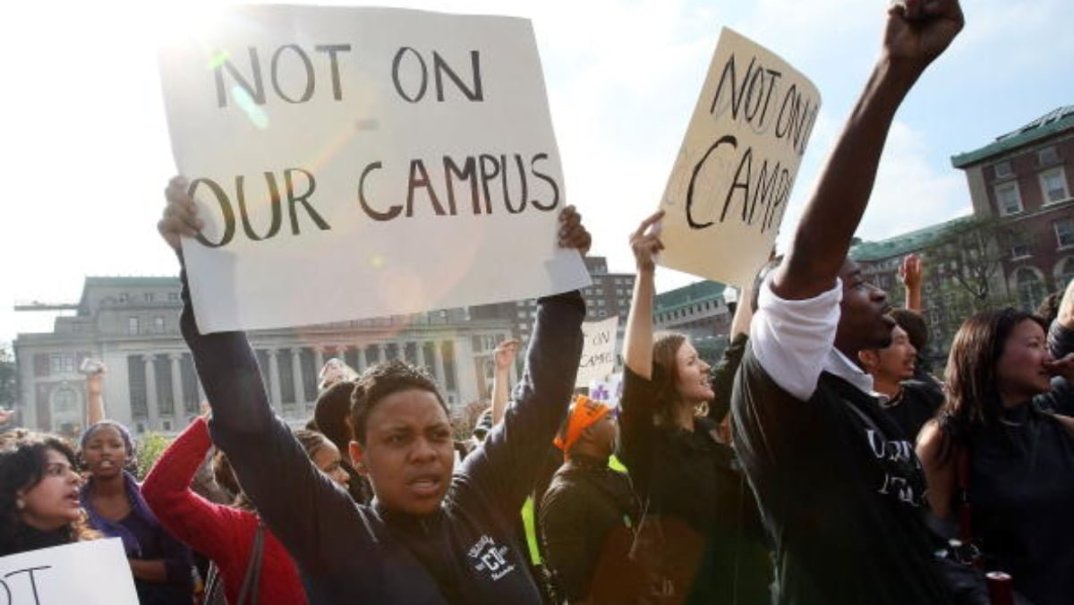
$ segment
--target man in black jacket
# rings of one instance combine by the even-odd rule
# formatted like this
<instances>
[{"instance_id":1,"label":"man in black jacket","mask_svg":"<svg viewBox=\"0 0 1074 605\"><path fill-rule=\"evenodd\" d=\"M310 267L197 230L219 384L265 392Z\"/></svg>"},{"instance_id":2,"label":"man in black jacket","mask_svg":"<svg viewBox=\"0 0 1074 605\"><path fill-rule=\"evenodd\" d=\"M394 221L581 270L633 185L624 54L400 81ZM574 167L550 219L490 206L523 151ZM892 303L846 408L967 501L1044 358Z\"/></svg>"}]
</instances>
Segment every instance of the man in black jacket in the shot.
<instances>
[{"instance_id":1,"label":"man in black jacket","mask_svg":"<svg viewBox=\"0 0 1074 605\"><path fill-rule=\"evenodd\" d=\"M630 603L629 574L621 574L627 561L633 528L639 520L639 504L627 475L610 469L607 462L614 449L618 431L615 416L607 405L579 395L555 444L565 452L566 463L556 472L543 499L540 516L541 535L545 545L546 563L551 573L559 599L568 603Z\"/></svg>"}]
</instances>

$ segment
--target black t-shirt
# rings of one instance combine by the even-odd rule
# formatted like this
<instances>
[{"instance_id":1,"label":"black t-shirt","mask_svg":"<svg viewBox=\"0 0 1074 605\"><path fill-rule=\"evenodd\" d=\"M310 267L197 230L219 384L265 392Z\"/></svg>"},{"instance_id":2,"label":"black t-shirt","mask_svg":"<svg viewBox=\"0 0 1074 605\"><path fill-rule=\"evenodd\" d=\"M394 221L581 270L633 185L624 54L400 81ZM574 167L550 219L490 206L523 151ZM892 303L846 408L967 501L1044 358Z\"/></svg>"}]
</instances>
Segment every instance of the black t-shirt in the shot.
<instances>
[{"instance_id":1,"label":"black t-shirt","mask_svg":"<svg viewBox=\"0 0 1074 605\"><path fill-rule=\"evenodd\" d=\"M715 440L716 423L706 417L694 418L694 431L653 423L659 396L653 383L625 368L623 393L620 404L620 460L626 465L639 497L648 504L650 513L683 524L683 538L668 546L668 556L684 567L693 566L683 577L695 577L690 589L689 603L753 603L768 600L772 569L768 546L753 494L748 488L733 449Z\"/></svg>"},{"instance_id":2,"label":"black t-shirt","mask_svg":"<svg viewBox=\"0 0 1074 605\"><path fill-rule=\"evenodd\" d=\"M777 605L923 605L951 603L947 590L935 567L932 554L938 545L923 523L924 475L911 443L900 437L901 431L880 409L877 400L839 377L825 371L809 401L800 401L778 386L753 354L752 344L746 353L736 379L732 403L734 444L758 499L766 528L775 541L778 586Z\"/></svg>"},{"instance_id":3,"label":"black t-shirt","mask_svg":"<svg viewBox=\"0 0 1074 605\"><path fill-rule=\"evenodd\" d=\"M1068 605L1074 601L1074 439L1058 421L1031 403L1004 412L1001 433L977 433L971 437L970 503L973 514L972 533L985 558L988 568L1005 571L1013 577L1014 588L1036 605Z\"/></svg>"},{"instance_id":4,"label":"black t-shirt","mask_svg":"<svg viewBox=\"0 0 1074 605\"><path fill-rule=\"evenodd\" d=\"M902 431L902 436L911 443L915 443L917 434L925 423L933 417L938 409L944 403L944 395L941 389L933 382L923 382L915 380L909 380L902 383L900 393L894 398L881 406L888 417L892 419Z\"/></svg>"}]
</instances>

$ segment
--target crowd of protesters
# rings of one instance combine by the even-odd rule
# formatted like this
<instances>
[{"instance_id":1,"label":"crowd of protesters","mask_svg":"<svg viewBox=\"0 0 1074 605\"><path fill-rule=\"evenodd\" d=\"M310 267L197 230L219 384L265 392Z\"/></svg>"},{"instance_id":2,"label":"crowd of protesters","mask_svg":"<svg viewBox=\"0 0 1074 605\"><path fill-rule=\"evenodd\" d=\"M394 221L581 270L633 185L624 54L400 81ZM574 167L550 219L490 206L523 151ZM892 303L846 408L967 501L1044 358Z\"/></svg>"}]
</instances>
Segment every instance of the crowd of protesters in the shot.
<instances>
[{"instance_id":1,"label":"crowd of protesters","mask_svg":"<svg viewBox=\"0 0 1074 605\"><path fill-rule=\"evenodd\" d=\"M638 272L623 347L623 392L617 407L574 391L586 306L577 290L541 298L517 386L508 388L519 344L509 340L496 349L491 405L477 420L469 438L457 441L440 387L424 370L394 359L358 372L333 359L323 368L316 411L305 429L294 431L273 413L255 357L243 332L199 333L179 243L202 228L184 178L170 181L159 230L180 260L183 304L181 327L209 405L172 443L140 484L132 473L135 445L126 427L104 417L99 368L86 379L90 414L77 448L57 436L16 429L0 434L0 556L99 538L120 538L141 603L666 604L765 605L1071 603L1074 596L1074 394L1074 282L1048 300L1046 317L1008 308L982 310L962 323L942 374L927 364L928 327L921 316L923 259L907 256L899 273L907 292L904 309L896 309L847 254L866 207L894 113L921 74L963 28L957 0L896 3L889 9L880 57L829 157L785 255L772 257L735 309L730 345L713 368L684 335L653 331L654 277L662 211L644 219L629 239ZM577 212L569 206L558 215L559 245L586 254L592 241ZM528 550L522 512L531 498L539 558Z\"/></svg>"}]
</instances>

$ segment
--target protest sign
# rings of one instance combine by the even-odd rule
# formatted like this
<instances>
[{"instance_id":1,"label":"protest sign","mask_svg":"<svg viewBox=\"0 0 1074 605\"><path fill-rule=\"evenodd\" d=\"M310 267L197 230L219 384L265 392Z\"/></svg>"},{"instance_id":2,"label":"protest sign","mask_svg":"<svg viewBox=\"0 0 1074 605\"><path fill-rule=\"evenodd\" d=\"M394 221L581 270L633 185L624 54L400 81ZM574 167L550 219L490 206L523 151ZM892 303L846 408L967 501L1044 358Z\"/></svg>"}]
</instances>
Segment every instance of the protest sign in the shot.
<instances>
[{"instance_id":1,"label":"protest sign","mask_svg":"<svg viewBox=\"0 0 1074 605\"><path fill-rule=\"evenodd\" d=\"M616 360L616 352L618 321L618 317L611 317L600 321L583 323L582 328L584 340L584 348L581 357L575 387L586 387L594 380L602 380L609 374L614 371Z\"/></svg>"},{"instance_id":2,"label":"protest sign","mask_svg":"<svg viewBox=\"0 0 1074 605\"><path fill-rule=\"evenodd\" d=\"M412 10L345 7L246 6L226 12L219 20L161 48L159 62L174 157L207 225L196 240L186 239L183 246L197 320L201 332L279 327L417 312L440 308L529 298L584 286L590 282L579 254L556 247L556 222L566 194L531 22L519 18L451 15Z\"/></svg>"},{"instance_id":3,"label":"protest sign","mask_svg":"<svg viewBox=\"0 0 1074 605\"><path fill-rule=\"evenodd\" d=\"M666 247L657 260L661 265L718 281L741 286L751 283L755 273L769 257L804 153L819 111L820 97L814 85L799 72L770 51L731 30L724 28L661 204L666 213L661 226L661 238Z\"/></svg>"},{"instance_id":4,"label":"protest sign","mask_svg":"<svg viewBox=\"0 0 1074 605\"><path fill-rule=\"evenodd\" d=\"M138 599L127 558L120 538L87 541L26 552L0 558L0 602L4 605L69 605L75 603L82 605L138 605Z\"/></svg>"},{"instance_id":5,"label":"protest sign","mask_svg":"<svg viewBox=\"0 0 1074 605\"><path fill-rule=\"evenodd\" d=\"M589 383L588 395L590 399L608 404L614 407L618 407L621 399L623 386L623 373L610 374L606 380L594 380Z\"/></svg>"}]
</instances>

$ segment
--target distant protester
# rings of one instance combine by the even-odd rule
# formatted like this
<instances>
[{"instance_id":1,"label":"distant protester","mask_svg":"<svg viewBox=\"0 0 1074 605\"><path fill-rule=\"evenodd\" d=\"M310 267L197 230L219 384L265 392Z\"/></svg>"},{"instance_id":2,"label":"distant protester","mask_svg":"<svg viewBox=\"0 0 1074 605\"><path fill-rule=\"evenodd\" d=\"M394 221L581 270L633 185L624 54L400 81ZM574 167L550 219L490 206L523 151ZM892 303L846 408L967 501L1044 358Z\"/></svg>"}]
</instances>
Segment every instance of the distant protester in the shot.
<instances>
[{"instance_id":1,"label":"distant protester","mask_svg":"<svg viewBox=\"0 0 1074 605\"><path fill-rule=\"evenodd\" d=\"M91 425L83 434L80 443L80 453L90 477L80 491L81 504L88 514L91 525L106 536L121 539L129 561L141 605L190 605L193 595L192 556L188 548L169 534L161 525L144 500L137 479L124 469L134 457L134 445L128 430L119 422L104 420Z\"/></svg>"}]
</instances>

